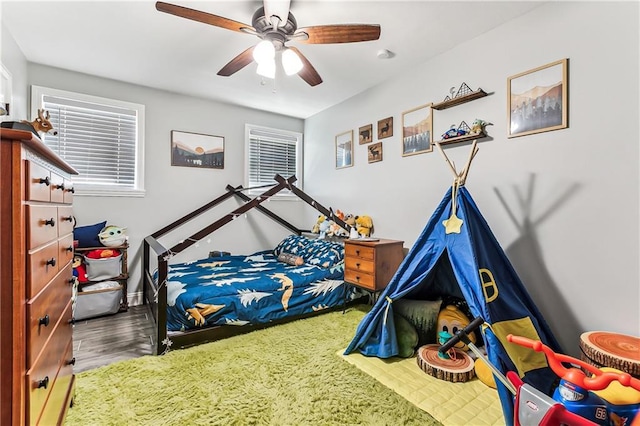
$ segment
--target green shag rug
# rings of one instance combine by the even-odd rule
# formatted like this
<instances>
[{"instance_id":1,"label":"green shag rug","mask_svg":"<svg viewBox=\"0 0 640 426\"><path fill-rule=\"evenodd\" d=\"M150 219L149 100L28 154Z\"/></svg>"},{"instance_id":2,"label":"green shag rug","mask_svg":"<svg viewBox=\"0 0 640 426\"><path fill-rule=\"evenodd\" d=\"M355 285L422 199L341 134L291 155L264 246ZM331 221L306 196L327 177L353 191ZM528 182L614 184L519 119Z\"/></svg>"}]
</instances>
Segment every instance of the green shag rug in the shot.
<instances>
[{"instance_id":1,"label":"green shag rug","mask_svg":"<svg viewBox=\"0 0 640 426\"><path fill-rule=\"evenodd\" d=\"M332 312L187 349L172 351L163 356L149 356L120 362L78 374L74 406L69 410L66 425L315 425L440 425L432 417L374 379L337 356L336 352L346 347L354 335L357 326L369 307L356 305L345 312Z\"/></svg>"}]
</instances>

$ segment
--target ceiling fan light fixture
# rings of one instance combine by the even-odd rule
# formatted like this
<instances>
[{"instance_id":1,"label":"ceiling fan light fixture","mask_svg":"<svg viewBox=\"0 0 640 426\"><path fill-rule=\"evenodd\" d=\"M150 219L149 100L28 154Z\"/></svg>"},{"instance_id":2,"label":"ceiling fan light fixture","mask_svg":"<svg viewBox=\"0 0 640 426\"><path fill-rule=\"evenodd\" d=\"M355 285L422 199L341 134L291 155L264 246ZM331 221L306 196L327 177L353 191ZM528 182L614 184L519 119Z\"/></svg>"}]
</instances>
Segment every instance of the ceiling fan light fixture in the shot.
<instances>
[{"instance_id":1,"label":"ceiling fan light fixture","mask_svg":"<svg viewBox=\"0 0 640 426\"><path fill-rule=\"evenodd\" d=\"M275 47L271 41L267 40L263 40L257 44L253 51L253 57L255 61L259 64L269 62L273 62L275 55Z\"/></svg>"},{"instance_id":2,"label":"ceiling fan light fixture","mask_svg":"<svg viewBox=\"0 0 640 426\"><path fill-rule=\"evenodd\" d=\"M275 27L282 23L286 23L288 18L290 7L290 0L273 0L269 1L265 1L264 4L265 16L268 22L273 22L272 17L274 16L279 19L279 23Z\"/></svg>"},{"instance_id":3,"label":"ceiling fan light fixture","mask_svg":"<svg viewBox=\"0 0 640 426\"><path fill-rule=\"evenodd\" d=\"M296 74L303 68L303 63L299 56L298 56L296 52L288 48L286 48L282 53L282 65L286 74L289 76Z\"/></svg>"},{"instance_id":4,"label":"ceiling fan light fixture","mask_svg":"<svg viewBox=\"0 0 640 426\"><path fill-rule=\"evenodd\" d=\"M256 73L261 76L266 78L275 79L276 67L275 60L272 59L267 61L259 62L257 68Z\"/></svg>"}]
</instances>

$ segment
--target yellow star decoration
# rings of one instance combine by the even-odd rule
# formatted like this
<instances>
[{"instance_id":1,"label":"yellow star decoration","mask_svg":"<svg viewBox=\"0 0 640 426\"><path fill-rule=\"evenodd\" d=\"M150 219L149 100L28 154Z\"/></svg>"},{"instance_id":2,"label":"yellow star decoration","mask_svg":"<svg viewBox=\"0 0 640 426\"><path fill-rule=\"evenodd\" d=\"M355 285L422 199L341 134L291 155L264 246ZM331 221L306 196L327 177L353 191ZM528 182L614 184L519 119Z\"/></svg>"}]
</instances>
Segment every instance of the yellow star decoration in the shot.
<instances>
[{"instance_id":1,"label":"yellow star decoration","mask_svg":"<svg viewBox=\"0 0 640 426\"><path fill-rule=\"evenodd\" d=\"M458 235L461 231L461 226L463 225L463 221L459 218L453 213L450 217L450 218L442 222L443 226L445 226L445 234L458 233Z\"/></svg>"}]
</instances>

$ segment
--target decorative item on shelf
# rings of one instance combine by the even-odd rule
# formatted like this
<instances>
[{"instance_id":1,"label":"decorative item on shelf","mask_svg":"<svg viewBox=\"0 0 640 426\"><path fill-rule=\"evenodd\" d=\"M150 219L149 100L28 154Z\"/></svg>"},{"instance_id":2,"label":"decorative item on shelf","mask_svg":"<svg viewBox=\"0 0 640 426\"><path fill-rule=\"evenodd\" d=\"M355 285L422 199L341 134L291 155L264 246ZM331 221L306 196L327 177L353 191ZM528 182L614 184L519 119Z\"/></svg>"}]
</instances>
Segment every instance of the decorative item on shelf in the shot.
<instances>
[{"instance_id":1,"label":"decorative item on shelf","mask_svg":"<svg viewBox=\"0 0 640 426\"><path fill-rule=\"evenodd\" d=\"M473 100L489 95L485 91L480 88L474 92L464 81L460 86L456 92L455 87L451 87L450 92L450 97L448 94L442 102L433 105L433 109L440 110L455 106Z\"/></svg>"},{"instance_id":2,"label":"decorative item on shelf","mask_svg":"<svg viewBox=\"0 0 640 426\"><path fill-rule=\"evenodd\" d=\"M109 247L116 247L121 246L125 244L128 238L125 232L127 228L114 225L109 225L104 227L98 235L100 241L104 246Z\"/></svg>"},{"instance_id":3,"label":"decorative item on shelf","mask_svg":"<svg viewBox=\"0 0 640 426\"><path fill-rule=\"evenodd\" d=\"M472 123L471 127L463 120L457 128L453 125L449 130L442 135L442 140L438 142L443 145L483 138L487 136L485 127L492 124L492 123L479 119L475 119Z\"/></svg>"},{"instance_id":4,"label":"decorative item on shelf","mask_svg":"<svg viewBox=\"0 0 640 426\"><path fill-rule=\"evenodd\" d=\"M40 139L43 134L47 134L57 135L57 131L53 127L50 121L50 112L43 109L38 109L38 117L30 122L25 120L19 121L21 122L9 121L0 123L0 127L18 130L23 130L31 132Z\"/></svg>"}]
</instances>

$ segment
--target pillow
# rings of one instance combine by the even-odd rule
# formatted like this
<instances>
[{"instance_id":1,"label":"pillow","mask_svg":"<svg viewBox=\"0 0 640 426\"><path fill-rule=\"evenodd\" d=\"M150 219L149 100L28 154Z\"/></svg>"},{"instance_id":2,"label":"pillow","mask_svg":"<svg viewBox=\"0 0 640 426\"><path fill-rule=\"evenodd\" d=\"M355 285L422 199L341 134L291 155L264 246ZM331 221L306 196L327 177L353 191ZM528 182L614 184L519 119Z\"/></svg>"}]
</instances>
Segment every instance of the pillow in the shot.
<instances>
[{"instance_id":1,"label":"pillow","mask_svg":"<svg viewBox=\"0 0 640 426\"><path fill-rule=\"evenodd\" d=\"M300 266L305 263L304 262L303 258L300 256L295 255L288 253L283 252L279 256L278 254L277 260L284 263L295 266Z\"/></svg>"},{"instance_id":2,"label":"pillow","mask_svg":"<svg viewBox=\"0 0 640 426\"><path fill-rule=\"evenodd\" d=\"M303 255L306 263L326 268L329 268L343 261L344 257L344 248L341 244L319 239L312 240L307 247Z\"/></svg>"},{"instance_id":3,"label":"pillow","mask_svg":"<svg viewBox=\"0 0 640 426\"><path fill-rule=\"evenodd\" d=\"M101 247L103 246L99 239L98 235L106 225L106 221L100 223L92 225L77 227L74 228L73 232L74 240L78 240L78 248L97 247Z\"/></svg>"},{"instance_id":4,"label":"pillow","mask_svg":"<svg viewBox=\"0 0 640 426\"><path fill-rule=\"evenodd\" d=\"M302 255L310 242L312 241L305 237L293 234L286 237L274 248L273 253L276 257L283 253L289 253L295 255Z\"/></svg>"},{"instance_id":5,"label":"pillow","mask_svg":"<svg viewBox=\"0 0 640 426\"><path fill-rule=\"evenodd\" d=\"M405 318L415 327L419 337L419 346L432 343L437 343L437 322L438 316L442 302L441 300L432 301L426 300L415 300L402 298L393 302L393 308L395 313Z\"/></svg>"},{"instance_id":6,"label":"pillow","mask_svg":"<svg viewBox=\"0 0 640 426\"><path fill-rule=\"evenodd\" d=\"M415 350L418 345L418 334L414 326L407 320L400 315L394 314L394 321L396 334L399 350L398 357L407 358L411 357L415 354Z\"/></svg>"}]
</instances>

